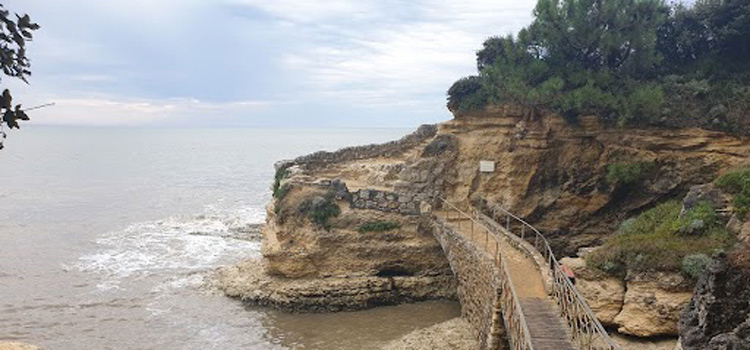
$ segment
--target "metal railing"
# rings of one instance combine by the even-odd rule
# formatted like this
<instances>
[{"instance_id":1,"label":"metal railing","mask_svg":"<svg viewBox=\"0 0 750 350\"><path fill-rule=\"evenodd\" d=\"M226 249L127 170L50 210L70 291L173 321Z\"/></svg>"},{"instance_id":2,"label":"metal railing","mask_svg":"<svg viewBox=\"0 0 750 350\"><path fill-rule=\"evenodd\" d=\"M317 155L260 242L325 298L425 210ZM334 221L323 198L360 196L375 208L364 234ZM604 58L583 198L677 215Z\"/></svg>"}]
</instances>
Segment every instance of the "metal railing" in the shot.
<instances>
[{"instance_id":1,"label":"metal railing","mask_svg":"<svg viewBox=\"0 0 750 350\"><path fill-rule=\"evenodd\" d=\"M552 292L555 300L559 306L562 317L571 331L572 340L579 350L622 350L612 340L584 299L564 272L560 263L556 258L546 238L534 227L522 219L499 206L493 206L489 208L492 212L494 218L500 217L499 212L505 217L505 229L507 233L515 235L530 243L532 240L526 238L527 234L533 235L533 243L536 250L544 257L552 275ZM520 235L513 233L511 220L520 224Z\"/></svg>"},{"instance_id":2,"label":"metal railing","mask_svg":"<svg viewBox=\"0 0 750 350\"><path fill-rule=\"evenodd\" d=\"M500 271L499 281L500 299L503 323L505 327L510 345L511 350L533 350L530 332L519 300L505 259L501 253L500 248L500 237L494 234L472 216L466 213L444 199L441 199L444 205L444 209L449 209L446 212L446 221L450 222L452 219L457 222L458 230L461 231L461 222L465 220L469 221L463 225L470 225L470 239L476 243L484 243L484 251L490 253L493 242L495 248L493 258ZM484 233L483 237L475 230L479 228L483 229ZM451 218L451 213L455 214Z\"/></svg>"}]
</instances>

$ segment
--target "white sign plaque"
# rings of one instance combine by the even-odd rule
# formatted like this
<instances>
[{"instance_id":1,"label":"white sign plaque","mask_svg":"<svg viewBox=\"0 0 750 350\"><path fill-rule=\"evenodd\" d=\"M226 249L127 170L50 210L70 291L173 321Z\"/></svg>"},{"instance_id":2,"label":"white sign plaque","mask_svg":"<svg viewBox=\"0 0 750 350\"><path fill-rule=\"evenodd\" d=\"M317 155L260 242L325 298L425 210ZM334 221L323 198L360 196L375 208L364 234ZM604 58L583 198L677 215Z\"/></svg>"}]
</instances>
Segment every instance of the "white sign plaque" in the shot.
<instances>
[{"instance_id":1,"label":"white sign plaque","mask_svg":"<svg viewBox=\"0 0 750 350\"><path fill-rule=\"evenodd\" d=\"M496 162L492 161L481 160L479 163L479 168L480 172L485 173L491 173L495 171L495 163Z\"/></svg>"}]
</instances>

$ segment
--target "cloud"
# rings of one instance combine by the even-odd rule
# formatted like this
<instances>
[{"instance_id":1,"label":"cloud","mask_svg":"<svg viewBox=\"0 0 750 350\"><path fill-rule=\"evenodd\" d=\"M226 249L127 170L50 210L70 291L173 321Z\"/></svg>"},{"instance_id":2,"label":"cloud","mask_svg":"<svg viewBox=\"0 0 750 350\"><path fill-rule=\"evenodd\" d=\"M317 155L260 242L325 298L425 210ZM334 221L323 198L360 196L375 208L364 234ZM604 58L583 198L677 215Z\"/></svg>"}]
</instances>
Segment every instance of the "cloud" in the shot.
<instances>
[{"instance_id":1,"label":"cloud","mask_svg":"<svg viewBox=\"0 0 750 350\"><path fill-rule=\"evenodd\" d=\"M271 122L271 113L282 126L300 118L316 118L339 122L365 114L374 116L383 126L395 124L405 116L419 121L444 119L449 115L444 107L446 90L457 78L475 73L475 52L487 37L514 32L530 22L534 0L478 0L457 2L444 0L333 0L324 2L295 0L107 0L26 0L6 4L11 11L28 12L42 27L29 49L33 65L32 86L18 91L29 100L60 100L57 118L39 118L46 123L172 125L190 120L176 115L200 115L206 106L217 114L233 113L239 117L219 122L253 125L258 118ZM300 105L308 108L284 108L283 113L269 109L239 108L243 101L264 101L263 106Z\"/></svg>"}]
</instances>

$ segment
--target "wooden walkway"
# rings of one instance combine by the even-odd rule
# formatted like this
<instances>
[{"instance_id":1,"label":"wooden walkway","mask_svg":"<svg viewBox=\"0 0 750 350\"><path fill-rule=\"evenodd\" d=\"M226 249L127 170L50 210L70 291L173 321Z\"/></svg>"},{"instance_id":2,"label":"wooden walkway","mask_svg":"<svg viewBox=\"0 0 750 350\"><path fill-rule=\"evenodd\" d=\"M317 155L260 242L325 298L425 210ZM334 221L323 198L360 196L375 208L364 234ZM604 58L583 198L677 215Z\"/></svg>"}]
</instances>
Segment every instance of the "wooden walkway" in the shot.
<instances>
[{"instance_id":1,"label":"wooden walkway","mask_svg":"<svg viewBox=\"0 0 750 350\"><path fill-rule=\"evenodd\" d=\"M576 350L570 340L569 330L559 315L558 307L552 299L547 296L541 275L537 269L534 261L510 245L505 239L501 239L499 250L505 259L528 326L532 341L535 350ZM485 250L488 259L492 259L497 249L495 245L487 244L485 237L485 229L479 225L472 228L471 220L467 218L451 216L446 212L438 212L437 215L445 220L464 237L473 242L481 250Z\"/></svg>"}]
</instances>

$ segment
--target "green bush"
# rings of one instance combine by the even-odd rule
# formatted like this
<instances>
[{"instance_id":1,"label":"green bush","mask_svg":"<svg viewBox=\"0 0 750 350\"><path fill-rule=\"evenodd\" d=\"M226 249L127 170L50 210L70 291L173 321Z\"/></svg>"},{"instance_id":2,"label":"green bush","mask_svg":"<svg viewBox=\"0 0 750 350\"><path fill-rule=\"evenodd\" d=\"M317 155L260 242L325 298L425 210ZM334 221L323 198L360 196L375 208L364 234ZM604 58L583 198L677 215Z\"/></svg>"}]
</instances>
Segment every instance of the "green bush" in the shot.
<instances>
[{"instance_id":1,"label":"green bush","mask_svg":"<svg viewBox=\"0 0 750 350\"><path fill-rule=\"evenodd\" d=\"M683 274L695 280L699 278L702 274L710 261L709 255L704 254L693 254L684 257L682 261L681 270Z\"/></svg>"},{"instance_id":2,"label":"green bush","mask_svg":"<svg viewBox=\"0 0 750 350\"><path fill-rule=\"evenodd\" d=\"M465 77L455 82L448 91L448 109L455 112L466 112L483 108L488 102L482 86L482 79L478 76L468 76L470 77Z\"/></svg>"},{"instance_id":3,"label":"green bush","mask_svg":"<svg viewBox=\"0 0 750 350\"><path fill-rule=\"evenodd\" d=\"M281 181L288 176L290 172L287 166L282 166L277 169L274 178L274 182L272 186L272 193L274 198L279 198L284 196L288 191L288 187L285 191L283 188L285 186L281 186Z\"/></svg>"},{"instance_id":4,"label":"green bush","mask_svg":"<svg viewBox=\"0 0 750 350\"><path fill-rule=\"evenodd\" d=\"M745 217L750 211L750 168L745 167L730 172L718 178L715 182L716 186L732 194L733 196L733 204L737 213L742 217Z\"/></svg>"},{"instance_id":5,"label":"green bush","mask_svg":"<svg viewBox=\"0 0 750 350\"><path fill-rule=\"evenodd\" d=\"M682 218L678 221L678 232L681 234L700 234L704 233L708 230L714 228L719 225L717 211L709 201L702 201L697 203L693 209L685 213Z\"/></svg>"},{"instance_id":6,"label":"green bush","mask_svg":"<svg viewBox=\"0 0 750 350\"><path fill-rule=\"evenodd\" d=\"M736 238L722 226L716 224L706 227L702 234L692 235L685 235L679 234L680 227L685 223L679 216L682 207L680 202L670 201L657 206L640 214L629 225L623 225L621 231L606 242L601 248L594 251L586 256L587 263L592 267L613 275L623 277L629 271L637 272L652 271L666 271L677 272L681 271L683 259L687 256L697 254L704 254L709 255L718 250L725 250L733 245ZM707 214L702 212L703 206L698 206L697 213L686 213L684 217L704 217L708 222Z\"/></svg>"},{"instance_id":7,"label":"green bush","mask_svg":"<svg viewBox=\"0 0 750 350\"><path fill-rule=\"evenodd\" d=\"M373 232L380 232L387 231L399 228L400 224L396 222L389 222L378 221L366 223L360 226L358 230L360 233Z\"/></svg>"},{"instance_id":8,"label":"green bush","mask_svg":"<svg viewBox=\"0 0 750 350\"><path fill-rule=\"evenodd\" d=\"M317 195L306 199L301 202L298 208L298 211L303 214L307 214L310 220L318 226L327 230L331 228L329 221L330 218L338 216L341 211L332 194L329 193L324 196Z\"/></svg>"},{"instance_id":9,"label":"green bush","mask_svg":"<svg viewBox=\"0 0 750 350\"><path fill-rule=\"evenodd\" d=\"M633 185L643 180L646 176L653 168L653 163L647 162L633 162L631 163L619 162L617 163L609 164L607 168L607 181L611 184Z\"/></svg>"}]
</instances>

